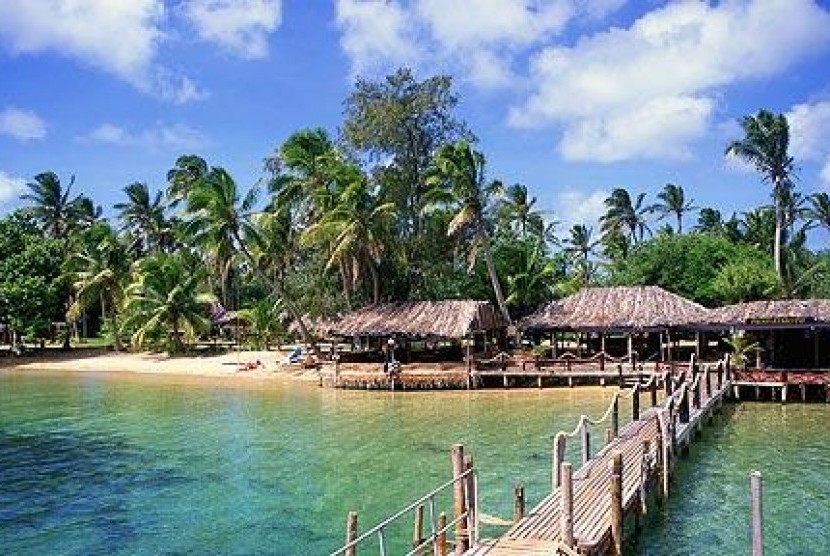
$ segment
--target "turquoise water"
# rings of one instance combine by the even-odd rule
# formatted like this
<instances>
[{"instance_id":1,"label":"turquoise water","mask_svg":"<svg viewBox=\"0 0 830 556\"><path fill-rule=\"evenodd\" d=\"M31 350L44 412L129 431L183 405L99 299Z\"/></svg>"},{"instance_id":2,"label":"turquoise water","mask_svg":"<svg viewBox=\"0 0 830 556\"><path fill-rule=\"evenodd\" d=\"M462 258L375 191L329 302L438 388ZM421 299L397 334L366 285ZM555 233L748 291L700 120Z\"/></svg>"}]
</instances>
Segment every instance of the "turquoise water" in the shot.
<instances>
[{"instance_id":1,"label":"turquoise water","mask_svg":"<svg viewBox=\"0 0 830 556\"><path fill-rule=\"evenodd\" d=\"M604 410L613 389L406 393L345 392L292 383L231 387L162 378L133 378L86 374L0 374L0 538L5 554L326 554L343 543L346 512L357 509L362 528L370 525L451 477L449 446L459 441L473 452L479 472L483 512L507 517L511 514L513 485L523 480L530 504L543 496L549 487L551 433L573 425L582 410L596 415ZM390 531L391 538L406 539L411 535L411 520Z\"/></svg>"},{"instance_id":2,"label":"turquoise water","mask_svg":"<svg viewBox=\"0 0 830 556\"><path fill-rule=\"evenodd\" d=\"M736 406L722 417L719 426L705 428L703 438L692 445L690 457L680 460L672 496L664 508L652 506L643 537L631 553L652 556L691 554L696 555L749 554L751 545L749 530L749 475L754 469L762 472L764 483L764 534L766 555L830 555L830 406L823 404L801 404L747 403Z\"/></svg>"},{"instance_id":3,"label":"turquoise water","mask_svg":"<svg viewBox=\"0 0 830 556\"><path fill-rule=\"evenodd\" d=\"M326 554L342 543L347 511L358 510L362 529L450 478L449 446L462 441L474 454L479 472L482 512L507 518L511 514L513 485L523 481L530 505L548 492L551 433L573 426L582 411L596 416L604 410L613 389L408 393L342 392L293 383L225 385L187 379L80 374L0 373L0 544L4 555L98 554ZM709 427L678 467L673 496L662 510L652 504L643 537L630 551L636 555L748 554L748 474L753 468L764 472L767 554L828 554L830 523L830 409L824 405L749 404L728 411L718 427ZM389 531L394 554L411 534L411 521Z\"/></svg>"}]
</instances>

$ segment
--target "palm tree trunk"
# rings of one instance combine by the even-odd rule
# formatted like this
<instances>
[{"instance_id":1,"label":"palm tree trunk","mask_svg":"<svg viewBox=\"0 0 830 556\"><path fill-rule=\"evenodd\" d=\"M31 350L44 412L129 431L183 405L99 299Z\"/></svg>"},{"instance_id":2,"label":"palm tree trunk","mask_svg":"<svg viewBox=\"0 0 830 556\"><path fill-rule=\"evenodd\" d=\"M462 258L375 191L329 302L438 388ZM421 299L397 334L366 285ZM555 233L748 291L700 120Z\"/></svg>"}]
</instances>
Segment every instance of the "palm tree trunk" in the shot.
<instances>
[{"instance_id":1,"label":"palm tree trunk","mask_svg":"<svg viewBox=\"0 0 830 556\"><path fill-rule=\"evenodd\" d=\"M484 254L487 270L500 312L508 325L512 325L512 321L506 306L501 286L496 273L490 245L489 239L484 232L479 232L482 236L482 249Z\"/></svg>"},{"instance_id":2,"label":"palm tree trunk","mask_svg":"<svg viewBox=\"0 0 830 556\"><path fill-rule=\"evenodd\" d=\"M320 361L322 354L316 342L310 333L304 321L302 314L292 301L287 296L281 284L276 280L270 279L262 270L257 263L237 232L234 236L247 261L258 278L271 287L275 295L282 300L285 306L297 324L303 342L307 344Z\"/></svg>"},{"instance_id":3,"label":"palm tree trunk","mask_svg":"<svg viewBox=\"0 0 830 556\"><path fill-rule=\"evenodd\" d=\"M346 302L347 309L351 310L351 304L350 289L349 285L350 279L348 275L346 266L342 260L339 263L341 277L344 297Z\"/></svg>"},{"instance_id":4,"label":"palm tree trunk","mask_svg":"<svg viewBox=\"0 0 830 556\"><path fill-rule=\"evenodd\" d=\"M682 214L679 210L676 215L677 221L677 231L678 235L682 234Z\"/></svg>"},{"instance_id":5,"label":"palm tree trunk","mask_svg":"<svg viewBox=\"0 0 830 556\"><path fill-rule=\"evenodd\" d=\"M380 284L379 273L374 262L369 258L367 262L369 267L372 280L373 292L373 305L377 305L380 301Z\"/></svg>"},{"instance_id":6,"label":"palm tree trunk","mask_svg":"<svg viewBox=\"0 0 830 556\"><path fill-rule=\"evenodd\" d=\"M779 279L783 279L782 250L783 218L783 208L781 205L781 187L777 180L774 187L775 205L775 224L774 247L774 261L775 271Z\"/></svg>"}]
</instances>

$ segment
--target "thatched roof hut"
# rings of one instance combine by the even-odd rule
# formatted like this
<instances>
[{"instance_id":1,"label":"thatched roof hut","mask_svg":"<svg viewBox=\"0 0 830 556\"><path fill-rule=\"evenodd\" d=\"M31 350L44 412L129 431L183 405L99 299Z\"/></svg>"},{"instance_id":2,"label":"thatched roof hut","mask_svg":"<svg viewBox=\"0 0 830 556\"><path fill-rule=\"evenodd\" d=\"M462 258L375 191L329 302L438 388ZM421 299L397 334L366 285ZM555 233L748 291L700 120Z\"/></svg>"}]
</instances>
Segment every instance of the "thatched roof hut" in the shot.
<instances>
[{"instance_id":1,"label":"thatched roof hut","mask_svg":"<svg viewBox=\"0 0 830 556\"><path fill-rule=\"evenodd\" d=\"M501 326L501 322L495 310L488 302L471 300L444 300L440 301L422 301L380 304L363 308L345 315L337 322L331 326L330 332L335 335L344 336L382 336L399 335L413 337L422 337L463 338L475 332L495 330Z\"/></svg>"},{"instance_id":2,"label":"thatched roof hut","mask_svg":"<svg viewBox=\"0 0 830 556\"><path fill-rule=\"evenodd\" d=\"M830 299L792 299L788 300L756 301L726 306L707 311L697 322L702 327L720 329L736 328L749 330L756 329L772 329L818 327L830 327Z\"/></svg>"},{"instance_id":3,"label":"thatched roof hut","mask_svg":"<svg viewBox=\"0 0 830 556\"><path fill-rule=\"evenodd\" d=\"M655 330L687 326L702 318L706 310L703 306L656 286L621 286L617 287L591 287L582 289L578 293L550 303L522 320L521 327L527 330L549 330L564 329L589 331L608 330Z\"/></svg>"}]
</instances>

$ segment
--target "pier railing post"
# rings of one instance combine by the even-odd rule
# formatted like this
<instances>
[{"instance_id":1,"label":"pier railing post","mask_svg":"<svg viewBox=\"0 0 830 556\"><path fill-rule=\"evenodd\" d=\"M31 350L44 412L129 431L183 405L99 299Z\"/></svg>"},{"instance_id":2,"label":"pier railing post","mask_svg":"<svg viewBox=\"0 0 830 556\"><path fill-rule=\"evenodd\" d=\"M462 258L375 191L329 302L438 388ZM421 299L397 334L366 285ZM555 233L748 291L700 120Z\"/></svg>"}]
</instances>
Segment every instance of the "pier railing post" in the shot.
<instances>
[{"instance_id":1,"label":"pier railing post","mask_svg":"<svg viewBox=\"0 0 830 556\"><path fill-rule=\"evenodd\" d=\"M347 546L351 543L354 542L357 537L358 519L357 511L350 511L347 517L346 540L347 547L345 551L345 556L356 556L356 546Z\"/></svg>"},{"instance_id":2,"label":"pier railing post","mask_svg":"<svg viewBox=\"0 0 830 556\"><path fill-rule=\"evenodd\" d=\"M650 395L651 407L657 407L657 375L655 374L652 379L650 387Z\"/></svg>"},{"instance_id":3,"label":"pier railing post","mask_svg":"<svg viewBox=\"0 0 830 556\"><path fill-rule=\"evenodd\" d=\"M750 476L751 504L751 523L752 545L752 556L763 556L763 516L762 507L763 485L761 472L753 471Z\"/></svg>"},{"instance_id":4,"label":"pier railing post","mask_svg":"<svg viewBox=\"0 0 830 556\"><path fill-rule=\"evenodd\" d=\"M688 423L690 415L689 416L690 411L689 404L690 404L689 395L689 389L687 384L682 395L679 408L679 419L682 424Z\"/></svg>"},{"instance_id":5,"label":"pier railing post","mask_svg":"<svg viewBox=\"0 0 830 556\"><path fill-rule=\"evenodd\" d=\"M617 364L618 378L618 386L621 390L622 389L624 388L623 367L622 363Z\"/></svg>"},{"instance_id":6,"label":"pier railing post","mask_svg":"<svg viewBox=\"0 0 830 556\"><path fill-rule=\"evenodd\" d=\"M525 496L524 489L523 485L519 484L514 487L514 523L518 523L524 517L525 513Z\"/></svg>"},{"instance_id":7,"label":"pier railing post","mask_svg":"<svg viewBox=\"0 0 830 556\"><path fill-rule=\"evenodd\" d=\"M413 531L412 548L417 549L424 541L423 532L424 510L424 505L419 505L415 510Z\"/></svg>"},{"instance_id":8,"label":"pier railing post","mask_svg":"<svg viewBox=\"0 0 830 556\"><path fill-rule=\"evenodd\" d=\"M638 356L636 351L632 351L631 354L631 365L632 373L636 373L637 367L637 360Z\"/></svg>"},{"instance_id":9,"label":"pier railing post","mask_svg":"<svg viewBox=\"0 0 830 556\"><path fill-rule=\"evenodd\" d=\"M723 380L724 366L722 361L719 361L717 365L717 378L716 382L718 391L722 390L723 384Z\"/></svg>"},{"instance_id":10,"label":"pier railing post","mask_svg":"<svg viewBox=\"0 0 830 556\"><path fill-rule=\"evenodd\" d=\"M446 531L447 525L447 520L445 512L441 512L438 518L438 532L435 544L437 556L448 556L447 535Z\"/></svg>"},{"instance_id":11,"label":"pier railing post","mask_svg":"<svg viewBox=\"0 0 830 556\"><path fill-rule=\"evenodd\" d=\"M586 419L582 419L581 436L582 460L583 465L587 464L591 457L590 450L590 432L588 428L588 423Z\"/></svg>"},{"instance_id":12,"label":"pier railing post","mask_svg":"<svg viewBox=\"0 0 830 556\"><path fill-rule=\"evenodd\" d=\"M556 435L554 440L552 470L552 491L559 487L561 483L561 478L560 474L561 466L565 459L565 455L567 438L565 434L560 432Z\"/></svg>"},{"instance_id":13,"label":"pier railing post","mask_svg":"<svg viewBox=\"0 0 830 556\"><path fill-rule=\"evenodd\" d=\"M712 394L711 383L711 367L707 366L705 370L705 399L708 401Z\"/></svg>"},{"instance_id":14,"label":"pier railing post","mask_svg":"<svg viewBox=\"0 0 830 556\"><path fill-rule=\"evenodd\" d=\"M640 386L638 383L634 388L632 394L632 421L636 421L639 420L640 414Z\"/></svg>"},{"instance_id":15,"label":"pier railing post","mask_svg":"<svg viewBox=\"0 0 830 556\"><path fill-rule=\"evenodd\" d=\"M666 377L664 386L667 399L673 394L674 390L674 375L670 370L666 375Z\"/></svg>"},{"instance_id":16,"label":"pier railing post","mask_svg":"<svg viewBox=\"0 0 830 556\"><path fill-rule=\"evenodd\" d=\"M474 464L472 455L468 454L465 457L465 472L470 472L467 474L465 488L467 516L468 539L473 543L477 541L478 525L476 512L478 507L476 499L477 495L477 487L473 468Z\"/></svg>"},{"instance_id":17,"label":"pier railing post","mask_svg":"<svg viewBox=\"0 0 830 556\"><path fill-rule=\"evenodd\" d=\"M655 438L655 462L656 484L659 494L659 500L665 500L668 496L668 466L666 465L668 458L665 452L667 443L665 437L666 433L667 423L658 417L658 433Z\"/></svg>"},{"instance_id":18,"label":"pier railing post","mask_svg":"<svg viewBox=\"0 0 830 556\"><path fill-rule=\"evenodd\" d=\"M456 521L455 528L455 548L456 554L460 556L469 549L469 536L467 524L467 519L463 517L467 513L465 491L466 481L462 476L465 470L464 447L460 443L453 446L451 455L452 461L453 477L454 481L453 486L453 501L454 517Z\"/></svg>"},{"instance_id":19,"label":"pier railing post","mask_svg":"<svg viewBox=\"0 0 830 556\"><path fill-rule=\"evenodd\" d=\"M618 556L622 556L623 536L623 502L622 495L623 461L621 452L618 451L613 453L613 459L611 463L610 499L611 509L611 522L612 554Z\"/></svg>"},{"instance_id":20,"label":"pier railing post","mask_svg":"<svg viewBox=\"0 0 830 556\"><path fill-rule=\"evenodd\" d=\"M573 488L572 467L570 463L564 462L561 467L560 474L562 478L562 482L560 496L560 524L561 536L563 543L569 547L573 547L575 543L574 536L573 495Z\"/></svg>"},{"instance_id":21,"label":"pier railing post","mask_svg":"<svg viewBox=\"0 0 830 556\"><path fill-rule=\"evenodd\" d=\"M613 403L611 417L611 430L614 439L619 435L619 397L615 396L612 403Z\"/></svg>"}]
</instances>

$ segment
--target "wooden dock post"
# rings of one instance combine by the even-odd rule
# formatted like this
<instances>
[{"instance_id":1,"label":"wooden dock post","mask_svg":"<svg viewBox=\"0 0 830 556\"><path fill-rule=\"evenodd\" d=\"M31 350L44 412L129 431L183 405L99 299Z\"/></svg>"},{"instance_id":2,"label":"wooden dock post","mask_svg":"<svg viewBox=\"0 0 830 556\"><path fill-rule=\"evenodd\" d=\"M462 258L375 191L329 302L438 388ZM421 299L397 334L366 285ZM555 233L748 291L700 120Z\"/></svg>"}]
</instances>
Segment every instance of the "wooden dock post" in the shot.
<instances>
[{"instance_id":1,"label":"wooden dock post","mask_svg":"<svg viewBox=\"0 0 830 556\"><path fill-rule=\"evenodd\" d=\"M719 361L717 365L717 381L716 379L717 389L720 391L722 388L723 384L724 366L722 361Z\"/></svg>"},{"instance_id":2,"label":"wooden dock post","mask_svg":"<svg viewBox=\"0 0 830 556\"><path fill-rule=\"evenodd\" d=\"M524 517L525 513L525 496L524 489L523 485L519 484L514 487L514 523L518 523Z\"/></svg>"},{"instance_id":3,"label":"wooden dock post","mask_svg":"<svg viewBox=\"0 0 830 556\"><path fill-rule=\"evenodd\" d=\"M469 534L467 526L467 519L463 518L467 510L465 491L466 481L462 476L465 470L464 447L460 443L453 446L451 454L454 484L453 482L453 501L454 517L457 521L455 525L455 546L456 554L460 556L469 549Z\"/></svg>"},{"instance_id":4,"label":"wooden dock post","mask_svg":"<svg viewBox=\"0 0 830 556\"><path fill-rule=\"evenodd\" d=\"M435 541L435 545L437 556L447 556L448 552L446 528L447 528L447 520L445 512L440 512L437 525L438 529L437 537Z\"/></svg>"},{"instance_id":5,"label":"wooden dock post","mask_svg":"<svg viewBox=\"0 0 830 556\"><path fill-rule=\"evenodd\" d=\"M574 538L573 496L573 488L572 467L569 462L563 462L561 468L560 473L562 480L560 499L560 528L562 541L569 547L573 547L575 543Z\"/></svg>"},{"instance_id":6,"label":"wooden dock post","mask_svg":"<svg viewBox=\"0 0 830 556\"><path fill-rule=\"evenodd\" d=\"M666 444L664 441L664 436L665 432L660 424L663 423L658 419L658 433L655 438L655 462L656 484L659 493L658 500L663 501L667 500L669 487L669 469L668 462L669 458L666 452Z\"/></svg>"},{"instance_id":7,"label":"wooden dock post","mask_svg":"<svg viewBox=\"0 0 830 556\"><path fill-rule=\"evenodd\" d=\"M657 379L655 374L652 380L650 387L650 395L651 407L657 407Z\"/></svg>"},{"instance_id":8,"label":"wooden dock post","mask_svg":"<svg viewBox=\"0 0 830 556\"><path fill-rule=\"evenodd\" d=\"M423 532L424 510L424 506L420 505L415 510L413 532L412 546L413 550L418 548L424 541Z\"/></svg>"},{"instance_id":9,"label":"wooden dock post","mask_svg":"<svg viewBox=\"0 0 830 556\"><path fill-rule=\"evenodd\" d=\"M561 478L560 474L561 466L565 459L565 455L567 436L563 433L559 432L556 436L554 440L552 470L552 491L559 487L561 483Z\"/></svg>"},{"instance_id":10,"label":"wooden dock post","mask_svg":"<svg viewBox=\"0 0 830 556\"><path fill-rule=\"evenodd\" d=\"M583 466L591 459L590 448L590 432L588 429L588 424L587 420L583 420L582 424L581 433L582 462Z\"/></svg>"},{"instance_id":11,"label":"wooden dock post","mask_svg":"<svg viewBox=\"0 0 830 556\"><path fill-rule=\"evenodd\" d=\"M690 409L689 390L687 385L686 389L682 396L678 410L679 415L679 419L682 424L688 423L690 416Z\"/></svg>"},{"instance_id":12,"label":"wooden dock post","mask_svg":"<svg viewBox=\"0 0 830 556\"><path fill-rule=\"evenodd\" d=\"M640 386L638 383L634 388L632 394L632 421L637 421L640 417Z\"/></svg>"},{"instance_id":13,"label":"wooden dock post","mask_svg":"<svg viewBox=\"0 0 830 556\"><path fill-rule=\"evenodd\" d=\"M622 363L619 363L617 367L618 375L618 386L620 389L624 389L623 367Z\"/></svg>"},{"instance_id":14,"label":"wooden dock post","mask_svg":"<svg viewBox=\"0 0 830 556\"><path fill-rule=\"evenodd\" d=\"M619 431L619 397L615 395L613 400L613 404L611 416L611 430L614 438L618 437Z\"/></svg>"},{"instance_id":15,"label":"wooden dock post","mask_svg":"<svg viewBox=\"0 0 830 556\"><path fill-rule=\"evenodd\" d=\"M609 427L609 429L605 429L605 444L606 446L612 443L613 442L614 436L612 431Z\"/></svg>"},{"instance_id":16,"label":"wooden dock post","mask_svg":"<svg viewBox=\"0 0 830 556\"><path fill-rule=\"evenodd\" d=\"M347 518L346 539L346 544L352 543L357 538L358 518L357 512L353 511L349 511ZM346 547L345 556L356 556L356 546Z\"/></svg>"},{"instance_id":17,"label":"wooden dock post","mask_svg":"<svg viewBox=\"0 0 830 556\"><path fill-rule=\"evenodd\" d=\"M468 514L467 520L468 532L468 536L477 531L476 530L477 517L475 513L477 506L477 491L474 473L472 471L474 464L473 457L470 453L465 456L465 465L464 469L469 472L466 478L465 490L466 496L466 507Z\"/></svg>"},{"instance_id":18,"label":"wooden dock post","mask_svg":"<svg viewBox=\"0 0 830 556\"><path fill-rule=\"evenodd\" d=\"M711 368L708 366L706 366L705 371L705 399L708 401L712 394L711 373Z\"/></svg>"},{"instance_id":19,"label":"wooden dock post","mask_svg":"<svg viewBox=\"0 0 830 556\"><path fill-rule=\"evenodd\" d=\"M763 514L762 509L763 485L761 472L753 471L750 476L751 504L751 524L752 546L752 556L763 556L764 551L763 546Z\"/></svg>"},{"instance_id":20,"label":"wooden dock post","mask_svg":"<svg viewBox=\"0 0 830 556\"><path fill-rule=\"evenodd\" d=\"M623 538L623 509L622 488L623 464L622 453L618 451L613 454L611 466L610 497L611 509L611 523L612 553L616 556L622 556Z\"/></svg>"},{"instance_id":21,"label":"wooden dock post","mask_svg":"<svg viewBox=\"0 0 830 556\"><path fill-rule=\"evenodd\" d=\"M664 386L665 392L667 398L673 394L674 390L674 376L672 372L668 372L666 378Z\"/></svg>"}]
</instances>

